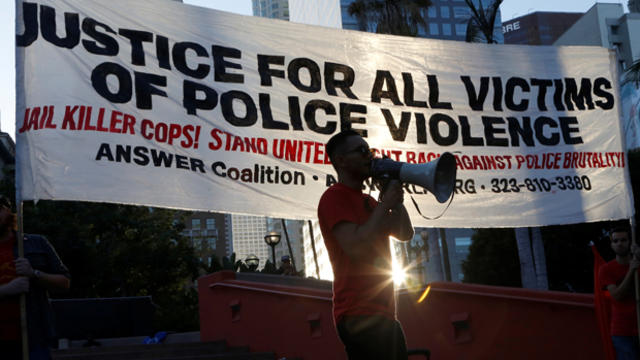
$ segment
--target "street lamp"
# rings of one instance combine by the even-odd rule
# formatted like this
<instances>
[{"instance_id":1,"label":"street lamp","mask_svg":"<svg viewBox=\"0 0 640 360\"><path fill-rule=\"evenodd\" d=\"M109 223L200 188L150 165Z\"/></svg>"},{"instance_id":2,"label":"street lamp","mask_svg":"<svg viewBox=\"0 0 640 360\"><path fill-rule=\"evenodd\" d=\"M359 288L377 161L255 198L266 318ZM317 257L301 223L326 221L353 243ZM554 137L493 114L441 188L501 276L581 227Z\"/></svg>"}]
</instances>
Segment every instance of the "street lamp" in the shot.
<instances>
[{"instance_id":1,"label":"street lamp","mask_svg":"<svg viewBox=\"0 0 640 360\"><path fill-rule=\"evenodd\" d=\"M251 254L246 257L245 262L248 267L250 271L255 271L257 268L259 264L259 259L256 255L252 254Z\"/></svg>"},{"instance_id":2,"label":"street lamp","mask_svg":"<svg viewBox=\"0 0 640 360\"><path fill-rule=\"evenodd\" d=\"M274 268L276 267L275 252L275 246L280 242L281 238L281 234L277 232L273 231L264 236L264 240L267 245L271 246L272 252L273 262Z\"/></svg>"}]
</instances>

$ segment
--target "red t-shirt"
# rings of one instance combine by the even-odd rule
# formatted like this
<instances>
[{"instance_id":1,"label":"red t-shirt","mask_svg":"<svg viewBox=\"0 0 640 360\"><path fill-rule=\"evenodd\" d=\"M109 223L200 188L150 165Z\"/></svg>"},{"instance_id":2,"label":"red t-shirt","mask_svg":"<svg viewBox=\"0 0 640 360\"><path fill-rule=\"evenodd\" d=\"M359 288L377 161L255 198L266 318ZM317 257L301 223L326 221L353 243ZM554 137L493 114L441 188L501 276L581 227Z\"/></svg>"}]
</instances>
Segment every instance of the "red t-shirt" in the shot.
<instances>
[{"instance_id":1,"label":"red t-shirt","mask_svg":"<svg viewBox=\"0 0 640 360\"><path fill-rule=\"evenodd\" d=\"M0 340L12 341L20 339L20 321L19 296L12 296L12 297L0 299ZM8 283L16 277L16 272L13 253L13 248L15 240L13 236L11 240L0 244L0 285Z\"/></svg>"},{"instance_id":2,"label":"red t-shirt","mask_svg":"<svg viewBox=\"0 0 640 360\"><path fill-rule=\"evenodd\" d=\"M638 336L635 299L633 294L620 301L611 298L612 309L611 314L611 335L616 336ZM629 265L621 265L615 259L599 267L599 277L604 290L609 285L620 285L629 270Z\"/></svg>"},{"instance_id":3,"label":"red t-shirt","mask_svg":"<svg viewBox=\"0 0 640 360\"><path fill-rule=\"evenodd\" d=\"M370 245L363 259L358 261L351 259L344 251L332 233L334 226L342 222L348 222L360 225L366 223L377 203L374 199L358 190L352 189L341 183L336 183L324 192L318 206L318 216L321 230L334 273L333 294L334 318L337 324L345 315L382 315L394 319L395 315L394 290L391 274L391 256L389 238L383 234L370 241Z\"/></svg>"}]
</instances>

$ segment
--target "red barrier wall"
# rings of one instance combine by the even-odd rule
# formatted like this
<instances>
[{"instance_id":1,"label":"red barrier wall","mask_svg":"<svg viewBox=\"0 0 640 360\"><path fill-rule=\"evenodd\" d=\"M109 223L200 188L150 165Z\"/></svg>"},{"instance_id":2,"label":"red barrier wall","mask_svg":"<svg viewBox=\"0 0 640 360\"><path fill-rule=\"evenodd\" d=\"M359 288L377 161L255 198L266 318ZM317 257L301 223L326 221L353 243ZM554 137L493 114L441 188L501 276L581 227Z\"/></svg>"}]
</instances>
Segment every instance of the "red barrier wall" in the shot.
<instances>
[{"instance_id":1,"label":"red barrier wall","mask_svg":"<svg viewBox=\"0 0 640 360\"><path fill-rule=\"evenodd\" d=\"M409 348L425 347L430 349L433 359L479 360L484 359L537 359L604 359L604 354L594 313L593 295L452 283L432 283L430 292L422 303L416 303L420 294L400 293L398 317L404 328Z\"/></svg>"},{"instance_id":2,"label":"red barrier wall","mask_svg":"<svg viewBox=\"0 0 640 360\"><path fill-rule=\"evenodd\" d=\"M231 346L249 346L251 351L275 351L278 359L282 357L293 358L297 357L306 360L347 359L343 354L343 348L337 336L333 325L330 290L317 289L306 287L264 283L236 280L235 272L218 272L198 279L201 341L224 340ZM274 276L265 275L266 279ZM282 280L286 277L276 276Z\"/></svg>"},{"instance_id":3,"label":"red barrier wall","mask_svg":"<svg viewBox=\"0 0 640 360\"><path fill-rule=\"evenodd\" d=\"M398 317L404 328L409 348L426 348L431 350L433 359L477 360L486 359L602 359L604 355L593 311L593 296L578 294L452 283L432 283L429 294L422 302L417 303L422 292L398 292ZM346 359L333 325L331 310L331 290L326 286L318 286L319 282L289 278L292 282L286 285L288 278L254 274L249 280L238 279L235 272L219 272L200 278L198 282L201 336L201 341L226 340L230 346L249 346L251 351L275 351L278 357L297 357L305 360Z\"/></svg>"}]
</instances>

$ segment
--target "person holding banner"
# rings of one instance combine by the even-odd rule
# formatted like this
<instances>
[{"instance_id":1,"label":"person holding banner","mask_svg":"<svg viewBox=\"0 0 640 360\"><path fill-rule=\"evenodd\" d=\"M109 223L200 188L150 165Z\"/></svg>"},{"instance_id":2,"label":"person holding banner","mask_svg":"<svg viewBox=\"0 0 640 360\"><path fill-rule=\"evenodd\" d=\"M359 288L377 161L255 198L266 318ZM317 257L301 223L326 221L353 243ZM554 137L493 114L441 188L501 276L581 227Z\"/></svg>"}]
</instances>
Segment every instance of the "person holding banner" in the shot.
<instances>
[{"instance_id":1,"label":"person holding banner","mask_svg":"<svg viewBox=\"0 0 640 360\"><path fill-rule=\"evenodd\" d=\"M391 269L390 235L405 241L413 237L414 231L408 214L403 204L402 183L393 179L386 187L379 202L362 192L364 181L370 177L372 154L366 141L354 130L345 130L333 136L326 145L326 150L338 176L338 181L325 191L320 200L317 211L321 230L334 272L333 297L333 307L334 319L338 334L345 347L349 359L408 359L407 350L404 334L400 324L395 318L395 303Z\"/></svg>"},{"instance_id":2,"label":"person holding banner","mask_svg":"<svg viewBox=\"0 0 640 360\"><path fill-rule=\"evenodd\" d=\"M634 274L640 266L640 254L637 248L633 247L635 254L633 253L629 233L626 228L619 227L612 230L610 240L610 245L616 256L615 259L601 266L599 270L599 278L603 288L609 291L612 299L611 320L611 335L616 354L616 359L621 360L631 359L635 360L640 359L640 348L638 340L638 331L634 290Z\"/></svg>"},{"instance_id":3,"label":"person holding banner","mask_svg":"<svg viewBox=\"0 0 640 360\"><path fill-rule=\"evenodd\" d=\"M28 332L29 360L51 359L49 343L52 338L52 328L51 313L47 291L60 291L69 289L70 283L68 271L47 239L38 235L24 235L24 257L17 259L16 222L16 216L11 211L11 203L4 197L0 196L0 355L1 359L22 359L21 350L21 342L19 296L26 293L26 303Z\"/></svg>"}]
</instances>

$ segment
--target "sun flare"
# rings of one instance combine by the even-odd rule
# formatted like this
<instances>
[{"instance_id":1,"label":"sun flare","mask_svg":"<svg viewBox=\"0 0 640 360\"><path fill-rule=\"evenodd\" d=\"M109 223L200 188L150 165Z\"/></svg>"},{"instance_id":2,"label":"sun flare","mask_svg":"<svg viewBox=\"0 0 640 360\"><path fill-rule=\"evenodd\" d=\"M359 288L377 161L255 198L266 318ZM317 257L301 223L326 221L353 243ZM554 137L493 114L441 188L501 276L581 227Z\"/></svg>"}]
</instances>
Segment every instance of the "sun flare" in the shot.
<instances>
[{"instance_id":1,"label":"sun flare","mask_svg":"<svg viewBox=\"0 0 640 360\"><path fill-rule=\"evenodd\" d=\"M394 259L392 263L392 279L394 283L394 284L399 285L403 284L406 279L407 275L405 271L399 263Z\"/></svg>"}]
</instances>

